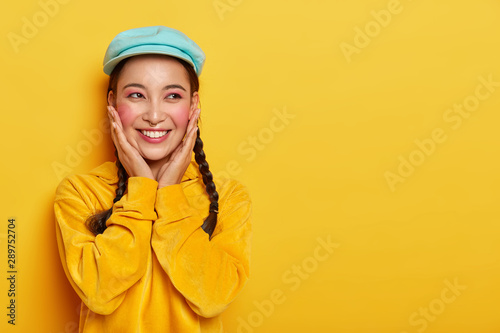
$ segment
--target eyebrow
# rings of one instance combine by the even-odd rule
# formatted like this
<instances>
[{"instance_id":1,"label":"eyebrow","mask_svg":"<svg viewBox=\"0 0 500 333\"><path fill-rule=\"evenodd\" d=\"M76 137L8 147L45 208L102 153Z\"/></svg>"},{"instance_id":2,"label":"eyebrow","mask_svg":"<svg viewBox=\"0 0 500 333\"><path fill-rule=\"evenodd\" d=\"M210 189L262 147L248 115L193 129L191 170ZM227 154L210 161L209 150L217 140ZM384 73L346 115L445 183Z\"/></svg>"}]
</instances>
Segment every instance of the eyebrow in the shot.
<instances>
[{"instance_id":1,"label":"eyebrow","mask_svg":"<svg viewBox=\"0 0 500 333\"><path fill-rule=\"evenodd\" d=\"M162 88L162 90L166 90L176 88L186 91L186 89L182 86L178 84L171 84ZM129 87L135 87L147 90L145 86L141 84L137 83L129 83L122 88L125 89Z\"/></svg>"}]
</instances>

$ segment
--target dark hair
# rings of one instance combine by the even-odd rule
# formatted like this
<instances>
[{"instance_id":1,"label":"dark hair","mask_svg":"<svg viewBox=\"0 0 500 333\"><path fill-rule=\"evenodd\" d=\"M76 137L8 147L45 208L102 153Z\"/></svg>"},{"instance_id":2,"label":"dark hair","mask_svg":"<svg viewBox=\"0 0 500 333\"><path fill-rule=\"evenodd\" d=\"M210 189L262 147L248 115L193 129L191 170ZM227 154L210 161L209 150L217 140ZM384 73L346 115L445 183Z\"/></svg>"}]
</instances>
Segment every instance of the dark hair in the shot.
<instances>
[{"instance_id":1,"label":"dark hair","mask_svg":"<svg viewBox=\"0 0 500 333\"><path fill-rule=\"evenodd\" d=\"M198 128L197 136L193 150L195 154L195 159L200 171L210 201L209 214L201 227L209 236L210 240L217 224L218 206L218 201L219 197L213 180L213 176L209 169L209 165L203 150L203 142L200 136L200 131ZM112 214L112 206L110 209L97 213L89 217L86 222L90 231L96 235L103 233L107 227L106 222ZM127 187L128 179L128 175L125 169L120 162L116 148L115 147L116 162L118 177L118 182L116 191L116 195L113 201L113 204L120 200L124 194ZM193 67L184 60L176 58L171 58L180 62L186 70L189 78L191 90L191 94L199 90L199 82L198 77ZM125 58L115 67L110 75L108 90L108 95L111 90L116 94L118 78L124 65L129 58Z\"/></svg>"}]
</instances>

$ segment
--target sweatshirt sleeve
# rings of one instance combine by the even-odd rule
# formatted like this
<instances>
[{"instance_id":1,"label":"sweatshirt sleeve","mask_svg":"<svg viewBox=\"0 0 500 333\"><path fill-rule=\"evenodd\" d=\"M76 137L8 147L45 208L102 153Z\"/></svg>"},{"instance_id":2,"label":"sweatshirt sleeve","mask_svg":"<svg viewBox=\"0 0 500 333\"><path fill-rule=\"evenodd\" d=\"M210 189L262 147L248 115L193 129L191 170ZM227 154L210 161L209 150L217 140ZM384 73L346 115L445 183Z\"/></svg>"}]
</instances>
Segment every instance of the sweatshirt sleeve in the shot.
<instances>
[{"instance_id":1,"label":"sweatshirt sleeve","mask_svg":"<svg viewBox=\"0 0 500 333\"><path fill-rule=\"evenodd\" d=\"M128 191L119 201L114 204L112 213L106 224L107 228L103 233L96 236L88 230L85 221L90 215L95 213L88 200L87 196L82 196L79 191L83 193L82 186L78 181L64 180L57 189L54 207L56 220L56 228L59 251L64 269L72 286L82 300L93 312L104 315L112 313L122 302L128 289L140 279L145 271L150 248L152 221L157 218L154 207L157 186L157 182L148 178L132 177L128 181Z\"/></svg>"},{"instance_id":2,"label":"sweatshirt sleeve","mask_svg":"<svg viewBox=\"0 0 500 333\"><path fill-rule=\"evenodd\" d=\"M242 289L249 276L251 225L250 221L251 203L249 196L245 188L239 184L232 192L220 205L217 226L210 241L208 235L201 227L204 220L195 208L190 206L181 185L177 184L161 188L157 191L156 208L158 219L153 226L152 247L161 265L178 291L184 296L188 304L194 312L203 317L208 318L216 316L224 311Z\"/></svg>"}]
</instances>

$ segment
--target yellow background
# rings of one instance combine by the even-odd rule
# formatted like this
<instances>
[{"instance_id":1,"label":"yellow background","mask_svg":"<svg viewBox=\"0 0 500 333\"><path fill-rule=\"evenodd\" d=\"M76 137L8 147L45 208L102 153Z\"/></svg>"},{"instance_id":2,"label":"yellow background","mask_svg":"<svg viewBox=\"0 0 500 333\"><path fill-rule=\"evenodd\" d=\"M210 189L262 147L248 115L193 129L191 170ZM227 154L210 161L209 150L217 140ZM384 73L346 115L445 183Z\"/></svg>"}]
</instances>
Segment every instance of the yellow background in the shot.
<instances>
[{"instance_id":1,"label":"yellow background","mask_svg":"<svg viewBox=\"0 0 500 333\"><path fill-rule=\"evenodd\" d=\"M246 0L162 1L40 1L58 5L45 8L36 0L5 3L0 15L1 130L0 317L1 332L76 332L77 299L61 269L55 241L52 202L62 171L85 172L113 157L109 139L99 122L104 119L107 78L102 72L102 59L108 43L118 32L135 27L160 24L179 29L198 42L208 57L201 79L202 129L208 160L214 172L227 172L249 186L254 203L252 265L251 278L239 297L223 315L227 332L395 332L468 332L491 333L500 331L499 143L500 99L500 2L492 0L460 1L443 0L283 1ZM7 325L7 218L17 219L17 326ZM459 118L453 107L465 103L472 109ZM317 246L329 241L337 245L329 252ZM28 37L20 44L12 44L12 36L23 38ZM482 80L496 81L489 91ZM399 177L391 186L387 174ZM36 32L23 27L36 22ZM436 130L442 134L430 144ZM460 289L450 289L449 284L458 284ZM93 143L85 133L94 133ZM410 156L417 165L409 167ZM286 112L288 119L276 118ZM415 141L427 144L420 149Z\"/></svg>"}]
</instances>

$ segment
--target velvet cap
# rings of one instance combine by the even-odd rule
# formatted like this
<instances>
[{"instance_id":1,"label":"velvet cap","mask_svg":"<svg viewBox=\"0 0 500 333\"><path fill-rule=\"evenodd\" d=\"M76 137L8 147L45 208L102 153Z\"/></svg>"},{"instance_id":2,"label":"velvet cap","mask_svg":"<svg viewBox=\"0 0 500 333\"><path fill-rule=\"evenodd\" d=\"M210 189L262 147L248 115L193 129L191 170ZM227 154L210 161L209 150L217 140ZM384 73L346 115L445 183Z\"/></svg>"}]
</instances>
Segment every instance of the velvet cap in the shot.
<instances>
[{"instance_id":1,"label":"velvet cap","mask_svg":"<svg viewBox=\"0 0 500 333\"><path fill-rule=\"evenodd\" d=\"M106 52L103 63L103 70L109 76L117 64L122 60L129 57L145 54L161 54L183 59L193 66L198 76L200 76L205 60L205 55L201 48L185 34L175 29L163 26L151 26L132 29L121 32L111 41Z\"/></svg>"}]
</instances>

